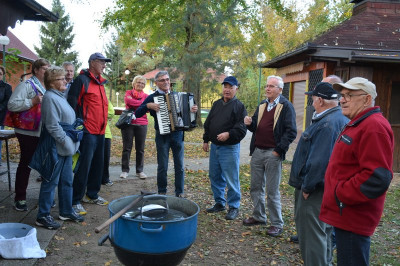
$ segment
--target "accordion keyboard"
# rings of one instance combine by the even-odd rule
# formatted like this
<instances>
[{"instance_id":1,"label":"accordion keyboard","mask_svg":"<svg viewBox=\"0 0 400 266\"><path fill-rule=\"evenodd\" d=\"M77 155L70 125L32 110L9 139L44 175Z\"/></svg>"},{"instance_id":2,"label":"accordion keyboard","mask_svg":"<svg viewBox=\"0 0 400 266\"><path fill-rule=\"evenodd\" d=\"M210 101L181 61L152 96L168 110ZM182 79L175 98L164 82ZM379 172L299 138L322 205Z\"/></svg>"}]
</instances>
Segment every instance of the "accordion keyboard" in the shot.
<instances>
[{"instance_id":1,"label":"accordion keyboard","mask_svg":"<svg viewBox=\"0 0 400 266\"><path fill-rule=\"evenodd\" d=\"M169 114L166 101L165 102L165 98L162 94L161 96L155 96L154 98L154 102L160 105L160 109L157 113L156 112L159 129L161 135L167 134L171 132L170 127L170 123Z\"/></svg>"}]
</instances>

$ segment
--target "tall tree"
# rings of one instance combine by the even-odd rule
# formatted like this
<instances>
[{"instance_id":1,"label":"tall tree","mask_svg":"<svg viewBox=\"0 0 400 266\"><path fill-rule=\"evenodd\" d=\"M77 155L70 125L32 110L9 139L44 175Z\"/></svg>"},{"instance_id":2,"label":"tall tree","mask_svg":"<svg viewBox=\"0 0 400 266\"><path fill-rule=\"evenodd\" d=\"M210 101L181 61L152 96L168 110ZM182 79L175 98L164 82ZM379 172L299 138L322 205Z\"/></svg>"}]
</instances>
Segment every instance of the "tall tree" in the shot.
<instances>
[{"instance_id":1,"label":"tall tree","mask_svg":"<svg viewBox=\"0 0 400 266\"><path fill-rule=\"evenodd\" d=\"M144 4L142 0L117 0L116 4L118 9L114 11L107 10L103 26L115 26L119 28L121 33L121 39L126 43L146 37L145 49L159 48L164 54L164 66L172 66L182 73L184 78L183 85L183 90L194 93L197 104L201 102L200 84L204 77L208 67L216 68L216 63L222 63L216 51L220 47L231 45L230 36L227 25L235 25L241 22L240 15L246 8L246 0L186 0L170 1L158 0L148 1Z\"/></svg>"},{"instance_id":2,"label":"tall tree","mask_svg":"<svg viewBox=\"0 0 400 266\"><path fill-rule=\"evenodd\" d=\"M63 6L59 0L53 0L52 5L52 12L58 14L59 18L58 22L46 23L40 27L40 39L41 47L34 46L34 48L37 53L39 57L46 58L52 64L60 66L63 62L68 61L72 62L75 66L75 69L79 69L80 65L81 65L78 60L78 52L71 50L72 46L73 40L75 36L72 32L73 30L73 24L71 26L69 14L65 15L65 11Z\"/></svg>"}]
</instances>

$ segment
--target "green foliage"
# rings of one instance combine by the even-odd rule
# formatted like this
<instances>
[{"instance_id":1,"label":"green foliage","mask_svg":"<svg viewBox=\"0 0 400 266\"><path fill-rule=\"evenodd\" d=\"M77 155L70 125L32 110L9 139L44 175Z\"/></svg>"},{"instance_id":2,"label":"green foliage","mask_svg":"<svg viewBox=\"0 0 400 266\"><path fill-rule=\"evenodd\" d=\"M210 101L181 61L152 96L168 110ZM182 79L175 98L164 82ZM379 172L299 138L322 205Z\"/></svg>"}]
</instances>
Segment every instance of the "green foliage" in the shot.
<instances>
[{"instance_id":1,"label":"green foliage","mask_svg":"<svg viewBox=\"0 0 400 266\"><path fill-rule=\"evenodd\" d=\"M124 44L123 61L132 73L144 73L149 69L168 67L175 68L177 73L170 73L183 79L183 90L193 92L197 102L201 102L201 97L212 99L219 93L214 81L207 80L207 69L211 68L222 74L226 67L230 68L242 84L238 96L245 104L247 108L253 109L258 103L259 64L256 60L256 55L262 52L266 54L266 61L295 48L338 24L350 16L352 4L348 4L346 0L322 0L310 1L300 4L294 0L243 1L237 0L182 0L170 1L116 0L116 10L107 10L102 27L116 26L120 33L120 41ZM262 88L266 76L274 73L274 70L263 69ZM265 93L261 90L261 100Z\"/></svg>"},{"instance_id":2,"label":"green foliage","mask_svg":"<svg viewBox=\"0 0 400 266\"><path fill-rule=\"evenodd\" d=\"M16 48L9 48L8 51L5 56L6 68L6 72L7 80L9 80L13 78L15 79L20 78L15 76L17 72L17 69L15 69L16 66L20 67L21 64L26 66L30 64L29 63L25 61L20 60L17 56L21 54L21 51Z\"/></svg>"},{"instance_id":3,"label":"green foliage","mask_svg":"<svg viewBox=\"0 0 400 266\"><path fill-rule=\"evenodd\" d=\"M163 61L156 67L171 66L183 77L183 90L193 92L197 103L201 103L200 84L204 79L207 68L224 69L224 64L220 58L219 48L231 45L230 34L228 25L233 26L241 22L240 14L246 9L246 1L230 0L219 1L215 0L200 1L194 0L164 1L160 0L149 1L131 0L118 0L116 11L107 10L103 26L115 26L120 29L122 42L129 45L133 41L140 44L140 50L146 54L151 54L154 49L159 53L163 54Z\"/></svg>"},{"instance_id":4,"label":"green foliage","mask_svg":"<svg viewBox=\"0 0 400 266\"><path fill-rule=\"evenodd\" d=\"M47 59L52 64L56 65L61 66L63 62L68 61L72 62L75 66L75 69L79 69L80 65L81 65L78 61L78 53L75 51L71 51L73 40L75 36L72 32L73 31L73 27L70 22L70 18L69 15L65 15L65 11L63 6L59 0L53 0L52 5L52 12L58 14L59 18L58 22L53 22L45 24L40 27L40 37L41 47L34 46L35 51L37 52L38 56Z\"/></svg>"}]
</instances>

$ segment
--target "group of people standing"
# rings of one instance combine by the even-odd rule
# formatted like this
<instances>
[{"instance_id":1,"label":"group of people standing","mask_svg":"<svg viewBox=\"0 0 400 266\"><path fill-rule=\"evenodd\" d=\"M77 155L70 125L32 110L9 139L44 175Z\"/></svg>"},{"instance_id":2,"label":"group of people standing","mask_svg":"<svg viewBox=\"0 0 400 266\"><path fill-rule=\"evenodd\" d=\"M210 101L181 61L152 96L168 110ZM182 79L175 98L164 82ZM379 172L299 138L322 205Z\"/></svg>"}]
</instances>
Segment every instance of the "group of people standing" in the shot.
<instances>
[{"instance_id":1,"label":"group of people standing","mask_svg":"<svg viewBox=\"0 0 400 266\"><path fill-rule=\"evenodd\" d=\"M383 211L385 196L393 175L392 169L394 139L390 125L378 108L374 106L377 95L375 85L366 79L357 77L343 83L337 76L329 76L305 94L312 98L312 105L315 109L311 124L300 136L293 159L289 182L295 189L295 220L302 257L305 265L330 265L332 261L332 233L336 238L338 265L368 265L369 259L370 238L378 224ZM45 145L51 146L52 171L43 171L36 224L54 230L60 226L49 213L54 200L55 187L58 187L59 215L60 220L83 221L86 213L81 202L104 205L109 203L99 195L101 184L112 185L108 172L110 141L105 141L106 129L113 112L104 90L105 79L101 76L109 59L97 52L89 57L89 68L83 70L73 79L74 67L67 63L62 67L51 66L46 59L35 60L32 67L32 77L27 81L21 82L10 96L11 87L0 81L0 86L5 88L0 98L9 99L7 106L10 111L19 112L41 104L42 112L41 126L35 132L15 128L21 151L20 161L17 169L15 187L15 210L27 211L26 191L31 167L40 170L41 158L38 154ZM282 164L291 143L296 139L297 133L295 110L291 102L282 95L284 83L280 76L268 76L265 88L266 99L260 102L253 116L248 116L245 106L236 97L240 84L234 76L224 78L221 98L214 103L204 124L203 150L209 153L209 176L215 204L205 211L212 213L224 211L228 205L227 220L234 220L239 214L241 196L239 174L240 143L248 130L253 132L250 147L251 185L250 192L253 208L252 215L242 221L244 226L267 225L267 211L271 222L266 234L276 237L282 234L284 224L281 211L281 198L279 189L282 173ZM170 93L171 83L168 71L160 71L155 76L156 91L149 95L143 92L146 82L143 76L133 78L132 89L125 93L126 108L135 110L135 116L129 126L122 129L123 147L122 155L121 178L127 178L130 170L129 164L134 138L136 154L136 176L144 180L147 176L144 172L144 150L148 124L147 113L154 117L157 155L157 188L159 194L167 194L167 177L169 150L172 150L175 174L175 196L182 197L184 193L184 131L175 131L164 135L160 134L157 116L160 107L153 98ZM79 149L79 155L74 170L72 156L76 155ZM197 112L197 105L193 105L191 112ZM5 74L4 68L0 68L0 77ZM0 101L0 111L4 110L4 104ZM105 163L105 168L97 167Z\"/></svg>"},{"instance_id":2,"label":"group of people standing","mask_svg":"<svg viewBox=\"0 0 400 266\"><path fill-rule=\"evenodd\" d=\"M293 158L289 182L295 189L295 222L298 235L290 237L300 243L301 254L305 265L331 265L333 246L337 247L337 265L369 265L370 238L378 224L383 211L385 196L393 175L392 169L394 140L390 124L383 116L379 108L374 106L377 95L375 85L365 78L355 77L344 83L336 76L332 75L325 78L311 91L304 93L312 98L312 105L315 109L311 124L301 135ZM214 206L205 210L210 213L224 211L227 203L229 209L225 217L229 221L238 217L240 202L239 161L239 145L246 133L246 128L253 133L250 146L251 165L251 182L250 193L253 204L253 214L242 221L244 226L267 225L266 209L268 210L270 225L267 229L267 234L274 237L279 236L283 231L283 224L279 187L282 173L282 162L291 143L295 140L297 133L295 111L292 104L281 94L284 84L282 78L277 76L268 76L265 88L266 99L261 102L252 117L248 116L242 103L235 97L239 84L235 77L230 76L223 81L223 97L214 103L204 125L203 150L210 153L209 176L215 202ZM225 199L225 190L227 186L227 199ZM208 144L211 140L211 150Z\"/></svg>"},{"instance_id":3,"label":"group of people standing","mask_svg":"<svg viewBox=\"0 0 400 266\"><path fill-rule=\"evenodd\" d=\"M89 67L81 71L74 80L75 69L72 63L65 62L62 67L53 66L45 59L37 59L32 66L32 77L20 83L11 94L11 86L1 81L2 90L5 102L4 107L5 111L19 112L40 106L40 124L36 130L15 129L21 152L16 174L15 187L15 210L20 211L27 211L26 193L31 169L37 170L40 175L41 186L39 194L39 208L36 221L37 225L50 229L56 229L60 226L50 214L51 208L56 205L54 198L55 190L58 186L59 220L84 221L83 215L87 213L81 202L103 205L107 205L108 201L101 197L99 193L102 184L110 186L112 182L109 178L108 166L111 146L110 142L111 134L108 123L115 112L106 96L104 86L107 82L102 76L106 63L112 61L99 53L95 53L90 56L88 61ZM144 115L144 134L142 138L141 163L137 166L142 179L146 177L143 171L143 163L144 143L147 127L147 119ZM1 68L1 75L5 74L5 70ZM125 158L128 164L130 160Z\"/></svg>"}]
</instances>

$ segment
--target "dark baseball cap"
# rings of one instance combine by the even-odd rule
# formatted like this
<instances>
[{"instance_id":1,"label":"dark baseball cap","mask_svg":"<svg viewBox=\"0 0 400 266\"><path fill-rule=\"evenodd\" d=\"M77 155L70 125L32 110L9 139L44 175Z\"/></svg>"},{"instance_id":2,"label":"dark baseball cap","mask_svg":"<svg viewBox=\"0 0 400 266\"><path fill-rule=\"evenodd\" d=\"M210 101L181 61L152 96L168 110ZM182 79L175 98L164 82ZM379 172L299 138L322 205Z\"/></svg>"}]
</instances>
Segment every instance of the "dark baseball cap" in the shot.
<instances>
[{"instance_id":1,"label":"dark baseball cap","mask_svg":"<svg viewBox=\"0 0 400 266\"><path fill-rule=\"evenodd\" d=\"M227 83L231 85L232 86L238 86L238 83L237 79L233 76L229 76L227 77L226 77L222 83L222 84Z\"/></svg>"},{"instance_id":2,"label":"dark baseball cap","mask_svg":"<svg viewBox=\"0 0 400 266\"><path fill-rule=\"evenodd\" d=\"M312 95L323 98L324 99L330 100L331 99L337 99L338 97L339 96L337 91L333 89L333 85L327 82L321 82L317 84L314 90L307 92L304 93L307 95Z\"/></svg>"},{"instance_id":3,"label":"dark baseball cap","mask_svg":"<svg viewBox=\"0 0 400 266\"><path fill-rule=\"evenodd\" d=\"M88 62L90 62L90 61L98 59L99 60L104 60L106 62L111 62L111 59L105 57L100 53L97 52L97 53L92 54L89 58Z\"/></svg>"}]
</instances>

